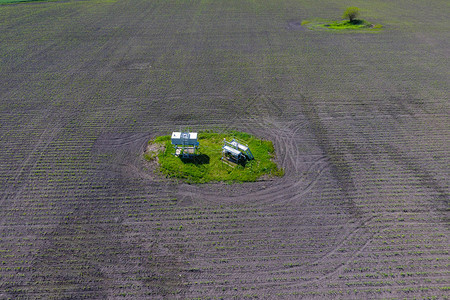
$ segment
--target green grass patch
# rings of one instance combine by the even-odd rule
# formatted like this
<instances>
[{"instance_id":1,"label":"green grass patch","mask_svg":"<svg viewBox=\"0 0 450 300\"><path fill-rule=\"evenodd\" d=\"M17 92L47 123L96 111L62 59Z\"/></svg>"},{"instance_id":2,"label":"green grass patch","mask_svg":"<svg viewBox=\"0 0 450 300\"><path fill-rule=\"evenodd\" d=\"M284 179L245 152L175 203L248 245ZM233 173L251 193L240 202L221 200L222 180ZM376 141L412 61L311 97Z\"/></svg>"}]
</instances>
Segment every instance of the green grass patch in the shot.
<instances>
[{"instance_id":1,"label":"green grass patch","mask_svg":"<svg viewBox=\"0 0 450 300\"><path fill-rule=\"evenodd\" d=\"M347 20L337 21L333 21L317 19L316 20L306 21L302 21L302 25L310 29L315 30L319 30L352 31L379 31L383 26L379 24L373 24L368 22L364 20L358 19L351 21Z\"/></svg>"},{"instance_id":2,"label":"green grass patch","mask_svg":"<svg viewBox=\"0 0 450 300\"><path fill-rule=\"evenodd\" d=\"M170 136L162 136L157 138L149 143L161 144L165 146L157 155L161 172L168 177L180 178L192 183L222 182L249 182L256 181L264 175L269 176L284 176L284 170L279 168L272 160L275 154L274 148L271 141L261 140L249 134L238 132L232 132L228 134L223 134L207 132L199 133L198 138L200 145L199 154L195 157L191 159L184 159L173 155L175 151L171 143ZM232 167L222 162L222 147L224 138L230 141L235 137L248 145L255 159L247 162L244 166L238 165ZM153 155L145 155L147 160L152 160Z\"/></svg>"}]
</instances>

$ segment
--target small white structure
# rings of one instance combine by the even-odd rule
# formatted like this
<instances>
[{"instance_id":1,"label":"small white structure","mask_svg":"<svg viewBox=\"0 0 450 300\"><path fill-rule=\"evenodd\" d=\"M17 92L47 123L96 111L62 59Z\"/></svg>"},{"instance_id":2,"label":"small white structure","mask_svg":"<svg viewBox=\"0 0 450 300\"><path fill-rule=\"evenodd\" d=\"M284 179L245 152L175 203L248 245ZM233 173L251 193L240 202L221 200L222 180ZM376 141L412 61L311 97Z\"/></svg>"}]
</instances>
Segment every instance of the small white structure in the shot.
<instances>
[{"instance_id":1,"label":"small white structure","mask_svg":"<svg viewBox=\"0 0 450 300\"><path fill-rule=\"evenodd\" d=\"M230 147L231 146L224 146L223 148L223 152L224 154L228 153L233 157L237 160L236 161L241 157L241 153L240 151Z\"/></svg>"},{"instance_id":2,"label":"small white structure","mask_svg":"<svg viewBox=\"0 0 450 300\"><path fill-rule=\"evenodd\" d=\"M244 144L241 142L239 142L235 139L233 139L229 144L235 149L239 150L241 152L246 156L248 160L252 160L254 158L248 146L249 145Z\"/></svg>"},{"instance_id":3,"label":"small white structure","mask_svg":"<svg viewBox=\"0 0 450 300\"><path fill-rule=\"evenodd\" d=\"M232 162L237 163L245 164L246 161L254 159L254 157L249 148L248 145L234 139L230 142L226 141L226 139L224 139L224 143L222 149L222 160L226 159L227 160Z\"/></svg>"},{"instance_id":4,"label":"small white structure","mask_svg":"<svg viewBox=\"0 0 450 300\"><path fill-rule=\"evenodd\" d=\"M198 134L195 132L173 132L171 138L171 142L175 149L175 155L177 156L188 157L192 155L196 155L199 147L199 143L197 139Z\"/></svg>"},{"instance_id":5,"label":"small white structure","mask_svg":"<svg viewBox=\"0 0 450 300\"><path fill-rule=\"evenodd\" d=\"M198 134L195 132L173 132L171 137L171 141L173 145L183 145L198 146L199 144L198 140L197 139Z\"/></svg>"}]
</instances>

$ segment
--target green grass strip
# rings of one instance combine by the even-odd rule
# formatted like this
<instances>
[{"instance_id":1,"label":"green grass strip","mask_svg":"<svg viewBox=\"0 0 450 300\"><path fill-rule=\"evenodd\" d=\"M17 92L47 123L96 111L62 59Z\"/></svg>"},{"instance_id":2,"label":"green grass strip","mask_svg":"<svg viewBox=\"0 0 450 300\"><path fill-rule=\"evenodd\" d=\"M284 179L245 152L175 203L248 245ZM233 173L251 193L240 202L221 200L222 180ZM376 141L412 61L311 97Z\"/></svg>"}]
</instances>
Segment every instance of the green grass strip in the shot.
<instances>
[{"instance_id":1,"label":"green grass strip","mask_svg":"<svg viewBox=\"0 0 450 300\"><path fill-rule=\"evenodd\" d=\"M361 19L351 21L347 20L337 21L333 21L317 19L310 21L304 21L300 24L312 30L321 30L354 31L377 31L381 29L383 25L377 24L372 24L364 20L359 20Z\"/></svg>"}]
</instances>

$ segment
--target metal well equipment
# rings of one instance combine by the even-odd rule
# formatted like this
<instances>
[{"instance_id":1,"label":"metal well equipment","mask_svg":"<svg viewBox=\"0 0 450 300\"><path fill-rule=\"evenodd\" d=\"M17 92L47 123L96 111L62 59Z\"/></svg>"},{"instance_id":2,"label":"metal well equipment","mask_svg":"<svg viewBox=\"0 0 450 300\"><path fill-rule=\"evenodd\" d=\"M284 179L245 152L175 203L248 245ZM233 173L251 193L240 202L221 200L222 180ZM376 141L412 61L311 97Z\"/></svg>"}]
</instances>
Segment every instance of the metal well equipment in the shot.
<instances>
[{"instance_id":1,"label":"metal well equipment","mask_svg":"<svg viewBox=\"0 0 450 300\"><path fill-rule=\"evenodd\" d=\"M197 137L198 136L197 132L173 132L171 138L171 142L175 149L175 155L183 157L183 158L192 156L197 155L199 144Z\"/></svg>"},{"instance_id":2,"label":"metal well equipment","mask_svg":"<svg viewBox=\"0 0 450 300\"><path fill-rule=\"evenodd\" d=\"M254 159L254 157L249 148L248 145L245 144L241 142L236 139L234 139L230 142L229 142L225 139L224 138L224 143L222 149L222 160L224 160L225 159L234 163L245 163L245 161Z\"/></svg>"}]
</instances>

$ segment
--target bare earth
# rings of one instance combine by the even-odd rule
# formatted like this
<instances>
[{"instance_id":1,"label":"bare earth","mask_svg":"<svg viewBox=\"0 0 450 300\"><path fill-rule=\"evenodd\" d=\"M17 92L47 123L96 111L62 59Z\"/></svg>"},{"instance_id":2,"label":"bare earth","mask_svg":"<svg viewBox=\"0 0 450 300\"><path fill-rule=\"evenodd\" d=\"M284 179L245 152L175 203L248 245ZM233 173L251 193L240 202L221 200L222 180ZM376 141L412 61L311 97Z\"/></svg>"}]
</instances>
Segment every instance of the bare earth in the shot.
<instances>
[{"instance_id":1,"label":"bare earth","mask_svg":"<svg viewBox=\"0 0 450 300\"><path fill-rule=\"evenodd\" d=\"M362 1L360 6L371 21L385 25L379 34L338 34L301 30L300 21L320 15L327 19L340 14L342 2L287 1L191 1L91 0L0 6L0 299L132 299L289 298L321 299L426 298L449 299L449 127L449 29L447 2L410 1L401 3ZM274 142L278 162L286 171L285 177L252 183L191 185L154 174L155 165L142 159L148 140L188 125L194 130L241 130Z\"/></svg>"}]
</instances>

